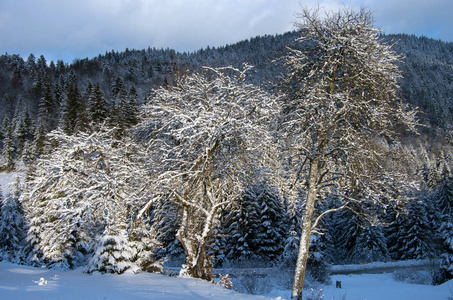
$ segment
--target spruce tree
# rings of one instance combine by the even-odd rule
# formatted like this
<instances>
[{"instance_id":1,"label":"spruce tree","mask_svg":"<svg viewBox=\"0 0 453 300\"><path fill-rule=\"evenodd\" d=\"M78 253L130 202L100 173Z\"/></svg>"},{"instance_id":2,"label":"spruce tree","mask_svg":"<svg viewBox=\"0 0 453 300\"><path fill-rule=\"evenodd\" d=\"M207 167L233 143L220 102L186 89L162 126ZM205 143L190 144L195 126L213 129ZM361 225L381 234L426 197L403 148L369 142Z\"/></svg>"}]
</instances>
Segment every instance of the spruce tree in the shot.
<instances>
[{"instance_id":1,"label":"spruce tree","mask_svg":"<svg viewBox=\"0 0 453 300\"><path fill-rule=\"evenodd\" d=\"M392 258L396 260L415 259L422 259L432 257L433 253L433 248L432 243L435 238L435 231L431 229L427 214L428 211L426 203L426 198L418 201L414 201L409 204L407 215L403 215L398 218L392 226L394 229L391 235L388 238L394 243L389 243L389 251Z\"/></svg>"},{"instance_id":2,"label":"spruce tree","mask_svg":"<svg viewBox=\"0 0 453 300\"><path fill-rule=\"evenodd\" d=\"M32 145L32 154L34 158L39 158L45 151L45 143L46 139L45 126L44 124L40 119L35 133L35 138Z\"/></svg>"},{"instance_id":3,"label":"spruce tree","mask_svg":"<svg viewBox=\"0 0 453 300\"><path fill-rule=\"evenodd\" d=\"M357 241L358 237L360 233L360 229L362 225L362 221L357 217L357 215L348 210L343 210L333 215L333 226L332 230L333 242L335 246L336 250L334 260L338 263L351 263L354 259L350 255L353 248Z\"/></svg>"},{"instance_id":4,"label":"spruce tree","mask_svg":"<svg viewBox=\"0 0 453 300\"><path fill-rule=\"evenodd\" d=\"M179 219L180 211L179 207L172 202L168 200L166 201L158 201L152 211L151 231L155 232L157 241L162 245L160 249L157 249L156 254L157 258L162 258L166 257L171 260L179 258L184 255L184 250L179 242L176 238L176 233L179 227Z\"/></svg>"},{"instance_id":5,"label":"spruce tree","mask_svg":"<svg viewBox=\"0 0 453 300\"><path fill-rule=\"evenodd\" d=\"M109 105L100 87L99 83L97 83L94 88L93 87L90 96L89 94L88 103L88 114L89 122L94 126L98 126L104 122L108 118L109 112L108 107Z\"/></svg>"},{"instance_id":6,"label":"spruce tree","mask_svg":"<svg viewBox=\"0 0 453 300\"><path fill-rule=\"evenodd\" d=\"M441 269L444 273L445 279L449 279L453 278L453 207L453 181L451 177L444 179L434 196L437 204L437 220L439 237L441 242L441 254L442 260L441 265Z\"/></svg>"},{"instance_id":7,"label":"spruce tree","mask_svg":"<svg viewBox=\"0 0 453 300\"><path fill-rule=\"evenodd\" d=\"M389 252L387 248L387 242L383 230L382 226L368 226L360 231L356 239L356 242L350 253L350 259L355 263L366 263L380 261L388 261L390 258Z\"/></svg>"},{"instance_id":8,"label":"spruce tree","mask_svg":"<svg viewBox=\"0 0 453 300\"><path fill-rule=\"evenodd\" d=\"M73 85L71 84L68 89L64 104L63 109L61 116L60 125L66 134L73 134L79 131L84 131L87 127L87 120L86 109L84 101L79 92L77 85Z\"/></svg>"},{"instance_id":9,"label":"spruce tree","mask_svg":"<svg viewBox=\"0 0 453 300\"><path fill-rule=\"evenodd\" d=\"M295 267L296 260L300 241L301 228L302 216L302 210L300 206L301 199L296 199L300 201L290 201L287 207L288 221L289 229L289 233L285 241L284 246L284 250L282 256L282 260L284 264L293 268Z\"/></svg>"},{"instance_id":10,"label":"spruce tree","mask_svg":"<svg viewBox=\"0 0 453 300\"><path fill-rule=\"evenodd\" d=\"M284 242L287 237L286 233L287 217L283 202L275 190L263 182L247 188L227 217L227 223L224 232L229 235L225 249L227 258L234 261L253 261L266 264L267 263L274 262L281 257L284 249Z\"/></svg>"},{"instance_id":11,"label":"spruce tree","mask_svg":"<svg viewBox=\"0 0 453 300\"><path fill-rule=\"evenodd\" d=\"M1 205L0 216L0 256L9 261L17 263L22 262L21 252L24 246L25 232L25 225L22 207L19 201L18 181L16 185L14 192L3 198L0 186L0 201Z\"/></svg>"},{"instance_id":12,"label":"spruce tree","mask_svg":"<svg viewBox=\"0 0 453 300\"><path fill-rule=\"evenodd\" d=\"M55 128L55 120L56 110L57 106L56 106L52 91L51 85L49 80L45 85L43 97L40 98L38 110L38 120L45 125L45 132L48 132Z\"/></svg>"},{"instance_id":13,"label":"spruce tree","mask_svg":"<svg viewBox=\"0 0 453 300\"><path fill-rule=\"evenodd\" d=\"M7 118L6 117L4 124L6 125L5 130L5 136L3 140L3 147L2 152L3 164L5 168L11 170L14 168L15 162L15 150L13 136L13 129L11 124L9 123Z\"/></svg>"}]
</instances>

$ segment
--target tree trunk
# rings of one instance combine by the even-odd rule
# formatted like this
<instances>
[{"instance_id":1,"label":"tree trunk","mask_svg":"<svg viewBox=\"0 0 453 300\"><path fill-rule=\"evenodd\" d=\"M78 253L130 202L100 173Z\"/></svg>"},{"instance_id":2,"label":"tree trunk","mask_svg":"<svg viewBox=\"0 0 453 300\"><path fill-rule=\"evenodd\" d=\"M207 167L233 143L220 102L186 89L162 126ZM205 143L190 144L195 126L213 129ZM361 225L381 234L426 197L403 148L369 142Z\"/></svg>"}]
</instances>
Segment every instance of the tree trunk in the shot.
<instances>
[{"instance_id":1,"label":"tree trunk","mask_svg":"<svg viewBox=\"0 0 453 300\"><path fill-rule=\"evenodd\" d=\"M183 247L186 255L187 271L190 276L210 281L213 279L212 272L212 266L208 259L206 252L206 243L208 239L207 236L212 225L213 217L208 218L207 222L206 222L202 238L190 238L188 233L189 215L189 211L187 206L183 206L181 225L176 235L176 237Z\"/></svg>"},{"instance_id":2,"label":"tree trunk","mask_svg":"<svg viewBox=\"0 0 453 300\"><path fill-rule=\"evenodd\" d=\"M198 253L193 261L193 263L189 265L188 270L188 272L192 277L197 278L204 279L202 280L212 281L213 278L212 273L212 266L207 258L205 246L201 246Z\"/></svg>"},{"instance_id":3,"label":"tree trunk","mask_svg":"<svg viewBox=\"0 0 453 300\"><path fill-rule=\"evenodd\" d=\"M297 261L292 292L291 300L302 300L302 295L304 279L308 257L309 257L309 250L310 238L312 230L312 218L314 211L317 195L318 164L318 159L310 161L310 167L309 182L308 193L305 205L305 209L302 222L302 230Z\"/></svg>"}]
</instances>

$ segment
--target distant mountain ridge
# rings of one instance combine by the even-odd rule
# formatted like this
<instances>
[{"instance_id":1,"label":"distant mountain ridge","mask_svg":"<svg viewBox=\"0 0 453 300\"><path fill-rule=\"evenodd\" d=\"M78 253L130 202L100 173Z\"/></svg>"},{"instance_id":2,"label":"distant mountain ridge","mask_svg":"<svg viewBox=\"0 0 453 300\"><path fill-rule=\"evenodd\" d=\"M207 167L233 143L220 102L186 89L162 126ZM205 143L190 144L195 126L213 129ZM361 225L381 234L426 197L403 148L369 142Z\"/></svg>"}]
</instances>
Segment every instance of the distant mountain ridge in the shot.
<instances>
[{"instance_id":1,"label":"distant mountain ridge","mask_svg":"<svg viewBox=\"0 0 453 300\"><path fill-rule=\"evenodd\" d=\"M286 47L295 46L294 41L301 33L293 31L284 34L259 36L221 47L210 47L189 53L180 53L170 49L159 49L151 48L140 50L127 49L122 52L110 51L91 59L77 59L69 65L60 61L48 63L42 55L38 59L32 54L25 60L17 55L0 55L0 121L7 117L11 120L17 112L19 102L27 107L32 119L36 119L40 100L44 97L46 89L52 93L57 110L60 110L69 81L75 82L82 94L88 86L98 83L109 103L116 101L112 88L117 80L121 80L128 91L133 86L137 91L138 101L142 102L153 88L167 84L173 84L174 80L184 74L198 71L204 66L218 67L225 66L239 67L243 62L255 66L254 71L250 78L251 83L263 85L267 82L275 83L282 71L282 67L273 61L286 53ZM401 65L404 77L401 83L402 98L424 111L423 121L445 129L450 127L453 121L453 44L427 38L400 34L382 36L386 42L395 43L394 49L405 57Z\"/></svg>"}]
</instances>

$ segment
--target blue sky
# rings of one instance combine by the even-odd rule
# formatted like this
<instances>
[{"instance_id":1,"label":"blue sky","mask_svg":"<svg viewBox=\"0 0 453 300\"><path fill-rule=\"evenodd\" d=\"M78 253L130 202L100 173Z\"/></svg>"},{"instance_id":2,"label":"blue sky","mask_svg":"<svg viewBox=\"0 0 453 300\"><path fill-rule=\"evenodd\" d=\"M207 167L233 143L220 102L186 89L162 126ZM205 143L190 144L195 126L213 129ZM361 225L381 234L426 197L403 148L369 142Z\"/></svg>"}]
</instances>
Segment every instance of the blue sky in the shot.
<instances>
[{"instance_id":1,"label":"blue sky","mask_svg":"<svg viewBox=\"0 0 453 300\"><path fill-rule=\"evenodd\" d=\"M57 0L0 0L0 53L19 54L26 59L31 52L36 56L43 54L48 61L62 59L66 62L70 62L75 58L93 57L111 50L122 51L126 49L141 49L149 47L172 48L178 51L194 51L208 46L221 46L259 35L282 33L294 29L295 13L299 12L301 6L313 7L317 3L329 10L336 10L346 5L357 7L364 5L374 12L376 25L387 33L403 33L421 35L453 43L453 0L373 0L358 1L332 0L319 1L311 0Z\"/></svg>"}]
</instances>

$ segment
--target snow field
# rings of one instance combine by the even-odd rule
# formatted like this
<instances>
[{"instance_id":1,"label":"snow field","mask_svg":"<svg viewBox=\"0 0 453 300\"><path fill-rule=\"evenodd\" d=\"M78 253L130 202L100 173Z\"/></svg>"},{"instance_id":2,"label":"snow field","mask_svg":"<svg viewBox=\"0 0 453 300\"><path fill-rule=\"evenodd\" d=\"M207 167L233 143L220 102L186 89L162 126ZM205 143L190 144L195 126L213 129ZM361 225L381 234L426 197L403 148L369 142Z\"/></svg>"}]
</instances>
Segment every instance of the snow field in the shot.
<instances>
[{"instance_id":1,"label":"snow field","mask_svg":"<svg viewBox=\"0 0 453 300\"><path fill-rule=\"evenodd\" d=\"M81 269L65 272L51 270L44 268L36 268L0 262L0 299L5 300L17 299L26 300L95 299L118 300L122 299L187 300L211 299L220 300L261 300L289 300L291 292L287 290L273 290L264 296L241 294L212 284L204 281L190 278L170 277L157 274L143 273L135 274L128 272L122 275L100 274L86 275ZM309 290L304 290L304 296L323 294L323 300L446 300L453 298L453 280L439 286L417 285L394 281L392 273L385 274L341 275L332 275L332 284ZM335 288L336 281L342 281L342 289Z\"/></svg>"},{"instance_id":2,"label":"snow field","mask_svg":"<svg viewBox=\"0 0 453 300\"><path fill-rule=\"evenodd\" d=\"M83 273L81 269L65 272L56 271L43 268L36 268L0 262L0 299L5 300L19 299L24 300L54 300L89 299L110 300L131 299L178 300L176 299L193 300L205 299L222 300L232 299L243 300L271 299L267 297L241 294L223 288L204 281L190 278L184 278L170 277L157 274L143 273L135 274L128 272L122 275L101 274L97 273L90 275Z\"/></svg>"}]
</instances>

